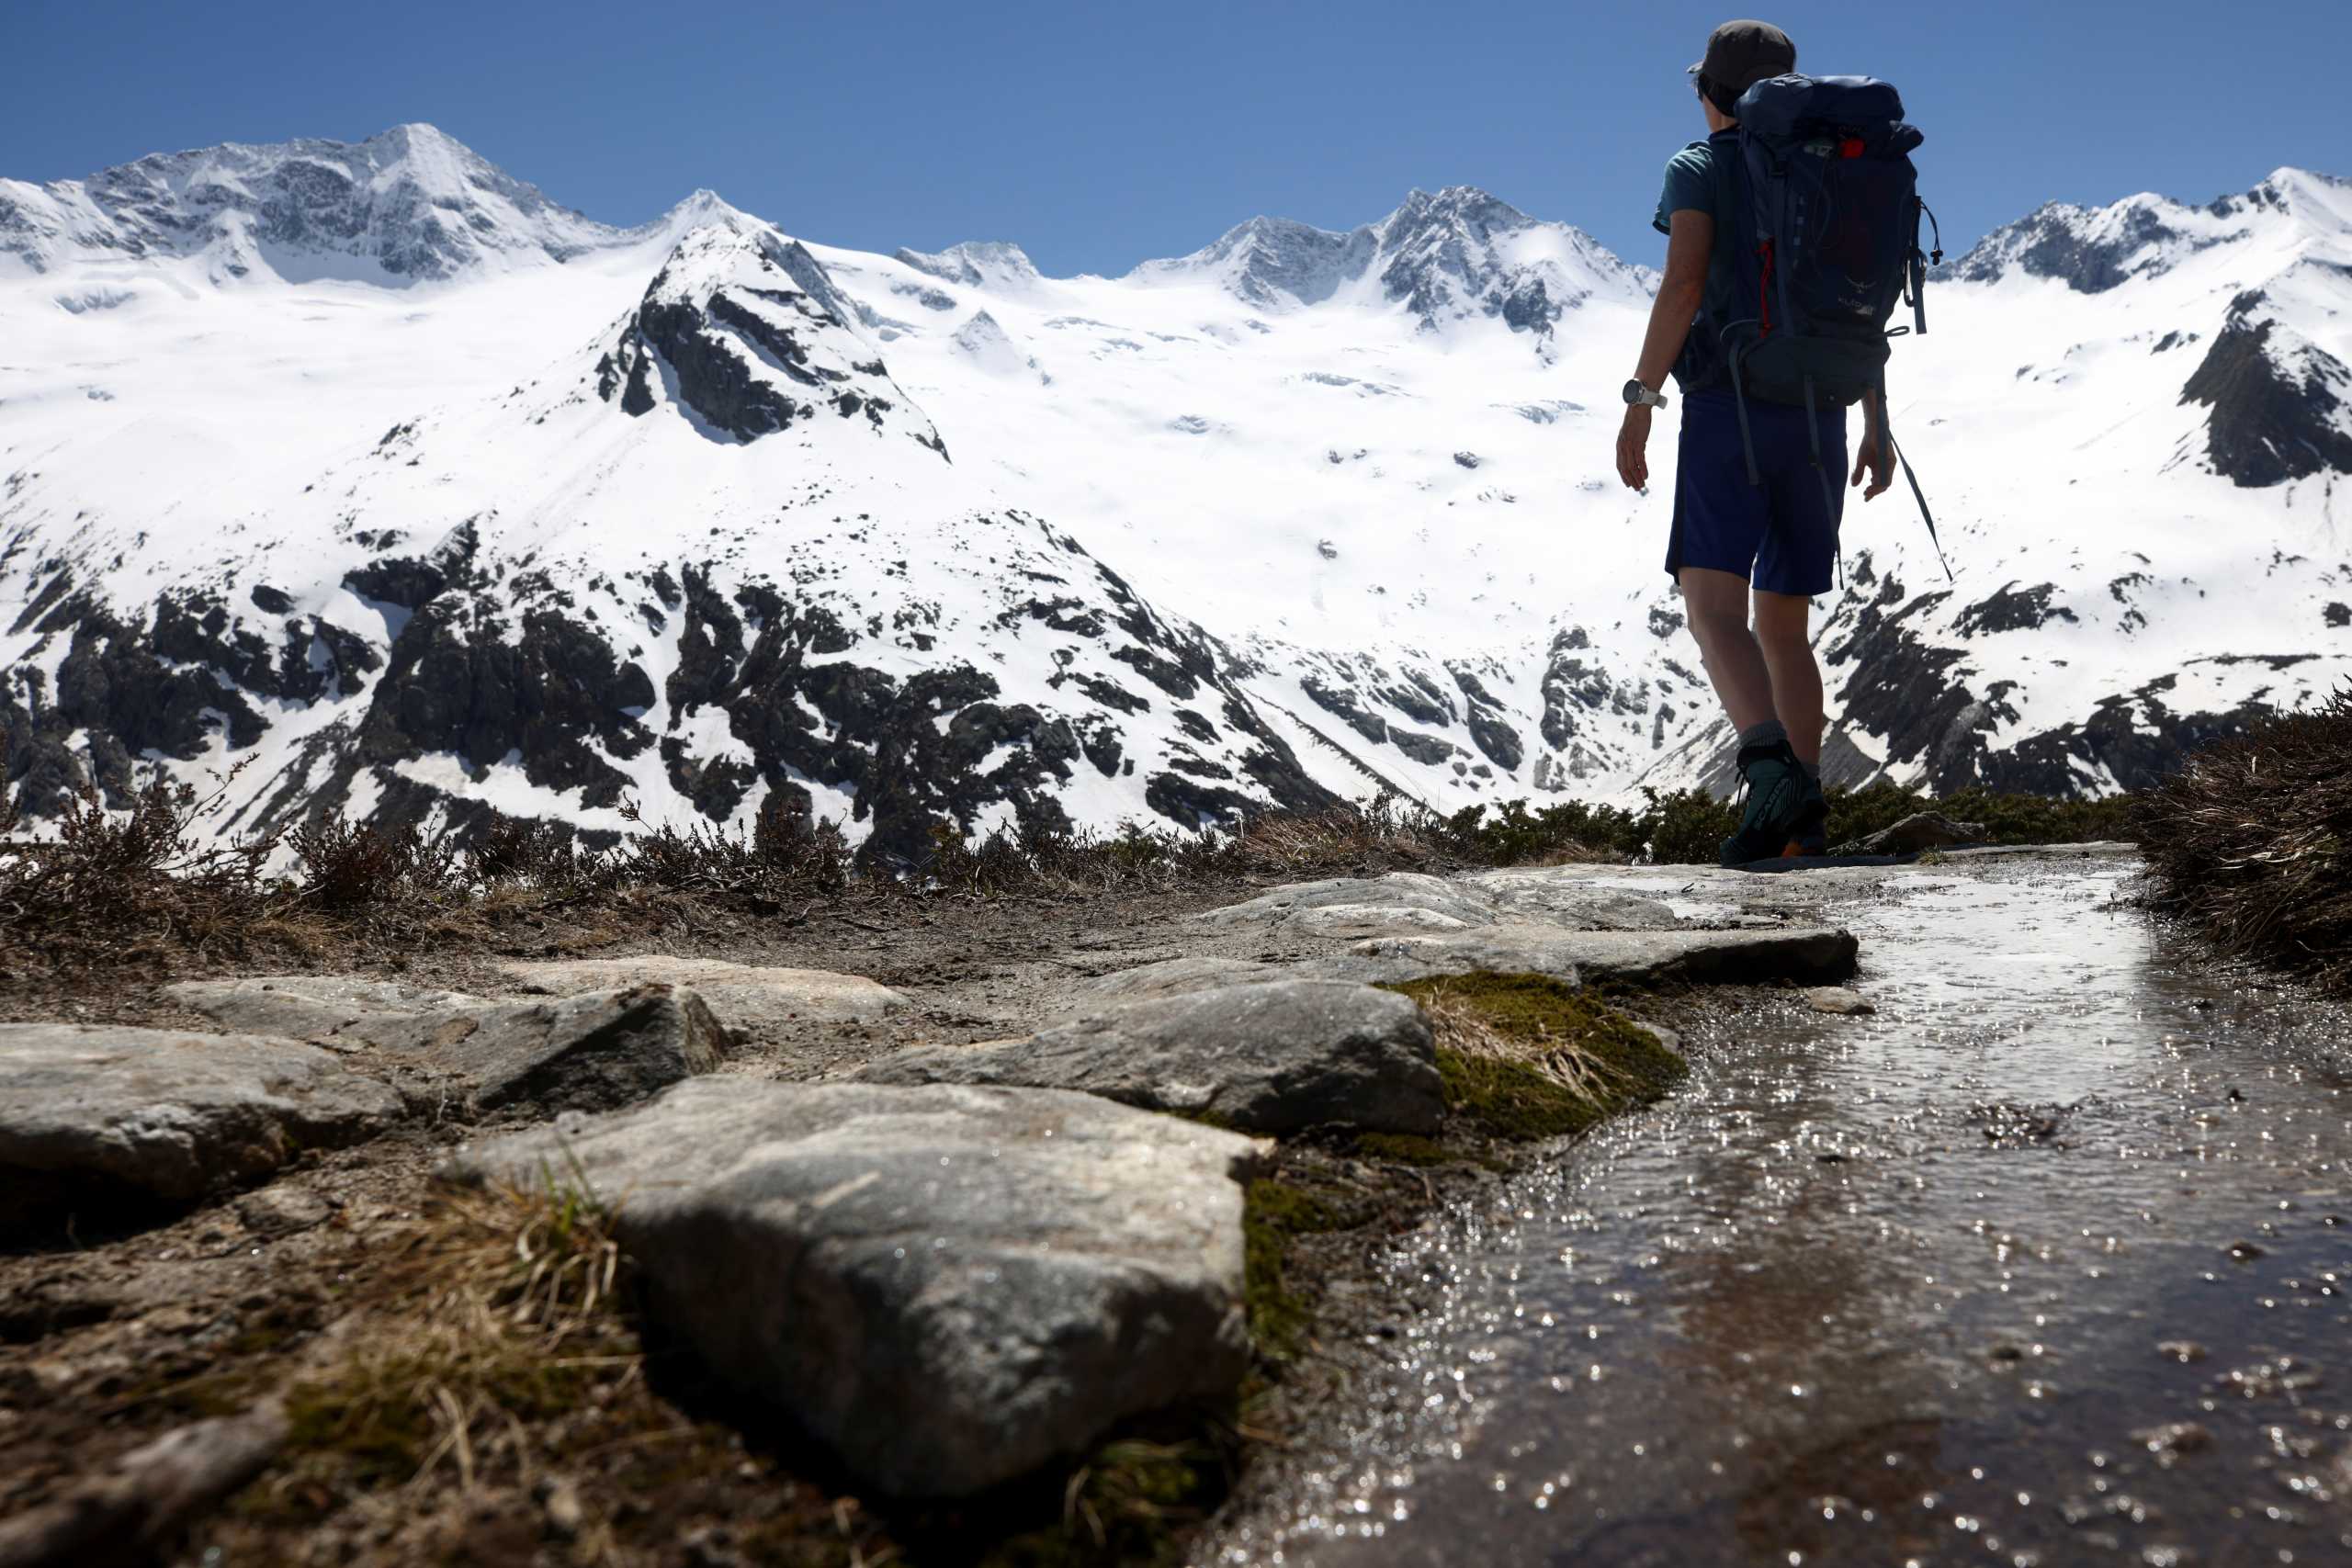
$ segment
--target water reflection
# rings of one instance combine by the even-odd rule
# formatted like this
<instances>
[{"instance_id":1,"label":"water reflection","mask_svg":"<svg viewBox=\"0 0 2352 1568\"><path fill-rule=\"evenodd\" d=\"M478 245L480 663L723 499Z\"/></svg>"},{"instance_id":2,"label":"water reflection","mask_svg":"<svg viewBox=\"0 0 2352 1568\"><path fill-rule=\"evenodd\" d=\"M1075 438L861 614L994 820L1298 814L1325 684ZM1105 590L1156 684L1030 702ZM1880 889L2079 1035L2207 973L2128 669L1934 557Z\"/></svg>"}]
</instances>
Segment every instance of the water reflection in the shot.
<instances>
[{"instance_id":1,"label":"water reflection","mask_svg":"<svg viewBox=\"0 0 2352 1568\"><path fill-rule=\"evenodd\" d=\"M1481 1211L1418 1238L1395 1262L1392 1285L1422 1302L1368 1429L1303 1473L1288 1517L1234 1550L1231 1560L1319 1562L1792 1563L2179 1562L2352 1562L2352 1357L2346 1357L2346 1058L2342 1012L2191 963L2116 897L2128 867L2020 863L1973 874L1915 871L1838 911L1860 936L1875 1018L1831 1020L1771 1002L1693 1045L1699 1069L1687 1093L1607 1131Z\"/></svg>"}]
</instances>

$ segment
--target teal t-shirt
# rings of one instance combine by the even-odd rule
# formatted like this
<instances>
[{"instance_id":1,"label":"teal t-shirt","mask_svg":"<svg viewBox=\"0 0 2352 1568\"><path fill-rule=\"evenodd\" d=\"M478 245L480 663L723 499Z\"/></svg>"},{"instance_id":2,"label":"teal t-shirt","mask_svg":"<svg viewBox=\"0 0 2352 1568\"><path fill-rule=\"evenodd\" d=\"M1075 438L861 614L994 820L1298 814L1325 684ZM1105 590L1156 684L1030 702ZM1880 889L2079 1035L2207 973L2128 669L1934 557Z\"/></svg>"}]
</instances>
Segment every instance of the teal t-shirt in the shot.
<instances>
[{"instance_id":1,"label":"teal t-shirt","mask_svg":"<svg viewBox=\"0 0 2352 1568\"><path fill-rule=\"evenodd\" d=\"M1686 393L1692 389L1689 370L1702 367L1701 383L1711 384L1716 378L1708 373L1717 358L1713 339L1718 327L1737 318L1733 309L1736 280L1728 248L1730 235L1736 232L1737 182L1726 177L1737 154L1737 130L1728 130L1685 147L1669 160L1653 224L1660 233L1668 232L1671 213L1687 209L1707 212L1714 219L1715 242L1693 337L1706 340L1689 348L1674 370Z\"/></svg>"}]
</instances>

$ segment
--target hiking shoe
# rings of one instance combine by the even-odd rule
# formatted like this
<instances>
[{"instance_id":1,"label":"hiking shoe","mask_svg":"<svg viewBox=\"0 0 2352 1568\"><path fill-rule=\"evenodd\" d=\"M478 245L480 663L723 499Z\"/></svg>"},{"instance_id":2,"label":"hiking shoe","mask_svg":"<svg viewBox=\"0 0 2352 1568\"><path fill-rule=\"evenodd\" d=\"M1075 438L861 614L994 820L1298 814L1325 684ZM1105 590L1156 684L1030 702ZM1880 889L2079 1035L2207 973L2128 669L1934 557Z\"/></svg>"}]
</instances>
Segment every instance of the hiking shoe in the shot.
<instances>
[{"instance_id":1,"label":"hiking shoe","mask_svg":"<svg viewBox=\"0 0 2352 1568\"><path fill-rule=\"evenodd\" d=\"M1806 781L1796 754L1786 741L1741 748L1736 762L1746 786L1747 796L1739 830L1721 844L1718 858L1722 866L1734 867L1788 854L1805 805Z\"/></svg>"},{"instance_id":2,"label":"hiking shoe","mask_svg":"<svg viewBox=\"0 0 2352 1568\"><path fill-rule=\"evenodd\" d=\"M1801 812L1791 832L1790 843L1782 853L1792 856L1823 856L1827 853L1826 795L1817 777L1808 776L1805 782Z\"/></svg>"}]
</instances>

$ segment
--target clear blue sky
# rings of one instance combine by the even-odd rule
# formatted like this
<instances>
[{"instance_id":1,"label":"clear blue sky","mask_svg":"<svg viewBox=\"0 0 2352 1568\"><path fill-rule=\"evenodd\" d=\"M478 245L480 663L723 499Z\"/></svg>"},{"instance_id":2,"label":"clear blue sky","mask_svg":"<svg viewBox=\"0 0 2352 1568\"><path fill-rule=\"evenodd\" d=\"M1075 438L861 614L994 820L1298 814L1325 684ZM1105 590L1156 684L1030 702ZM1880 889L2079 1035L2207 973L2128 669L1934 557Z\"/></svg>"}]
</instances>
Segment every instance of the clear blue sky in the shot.
<instances>
[{"instance_id":1,"label":"clear blue sky","mask_svg":"<svg viewBox=\"0 0 2352 1568\"><path fill-rule=\"evenodd\" d=\"M74 176L153 151L311 135L356 140L403 120L429 120L564 203L615 223L643 220L701 185L808 239L869 249L1011 238L1051 274L1122 271L1141 258L1185 253L1261 211L1340 229L1382 216L1413 186L1480 185L1537 216L1575 221L1634 259L1656 260L1646 223L1664 159L1701 125L1682 73L1725 10L1722 3L1306 3L766 0L765 4L323 4L0 0L0 175L40 180ZM2347 0L2266 0L2259 4L1850 1L1762 6L1794 37L1805 69L1893 79L1925 131L1923 191L1962 243L2052 197L2098 203L2149 188L2197 201L2244 188L2285 163L2352 175L2352 134L2342 100L2352 28Z\"/></svg>"}]
</instances>

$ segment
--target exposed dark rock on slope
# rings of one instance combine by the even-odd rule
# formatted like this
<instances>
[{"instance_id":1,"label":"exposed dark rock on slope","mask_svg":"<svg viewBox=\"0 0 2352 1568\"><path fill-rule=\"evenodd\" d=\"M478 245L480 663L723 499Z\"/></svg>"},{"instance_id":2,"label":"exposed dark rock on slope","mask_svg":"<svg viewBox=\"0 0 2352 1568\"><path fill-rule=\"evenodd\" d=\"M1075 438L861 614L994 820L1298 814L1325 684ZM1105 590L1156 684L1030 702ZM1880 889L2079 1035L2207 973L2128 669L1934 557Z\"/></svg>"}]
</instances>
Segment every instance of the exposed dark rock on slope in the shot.
<instances>
[{"instance_id":1,"label":"exposed dark rock on slope","mask_svg":"<svg viewBox=\"0 0 2352 1568\"><path fill-rule=\"evenodd\" d=\"M2239 297L2200 365L2184 386L2180 401L2210 406L2208 454L2214 469L2247 488L2272 485L2325 471L2352 472L2352 368L2268 315L2267 296L2257 291Z\"/></svg>"}]
</instances>

